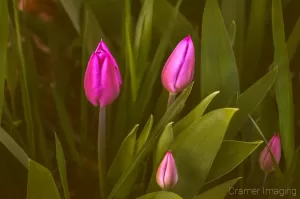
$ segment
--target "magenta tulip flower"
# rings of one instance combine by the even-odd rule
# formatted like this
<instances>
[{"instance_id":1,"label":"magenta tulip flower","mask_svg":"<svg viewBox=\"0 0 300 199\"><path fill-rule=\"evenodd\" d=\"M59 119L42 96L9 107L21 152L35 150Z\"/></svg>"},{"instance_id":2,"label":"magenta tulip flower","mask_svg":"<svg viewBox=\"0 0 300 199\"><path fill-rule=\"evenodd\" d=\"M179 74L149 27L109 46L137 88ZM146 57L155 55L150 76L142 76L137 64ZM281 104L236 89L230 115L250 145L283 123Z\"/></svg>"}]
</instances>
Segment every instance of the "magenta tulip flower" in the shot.
<instances>
[{"instance_id":1,"label":"magenta tulip flower","mask_svg":"<svg viewBox=\"0 0 300 199\"><path fill-rule=\"evenodd\" d=\"M271 154L267 146L265 146L265 147L261 153L259 159L260 168L265 172L267 172L267 173L272 171L275 169L273 164ZM280 137L278 133L275 133L274 135L269 142L268 145L271 151L277 164L279 164L281 156L281 146Z\"/></svg>"},{"instance_id":2,"label":"magenta tulip flower","mask_svg":"<svg viewBox=\"0 0 300 199\"><path fill-rule=\"evenodd\" d=\"M171 151L167 151L167 152L164 157L158 168L156 175L156 180L158 185L163 189L167 189L172 187L177 184L178 178L177 169L176 164Z\"/></svg>"},{"instance_id":3,"label":"magenta tulip flower","mask_svg":"<svg viewBox=\"0 0 300 199\"><path fill-rule=\"evenodd\" d=\"M190 35L189 35L181 41L175 48L165 64L164 68L163 69L161 77L162 79L162 83L166 90L167 90L171 93L176 93L180 92L186 88L192 81L194 76L194 68L195 62L194 47L193 42Z\"/></svg>"},{"instance_id":4,"label":"magenta tulip flower","mask_svg":"<svg viewBox=\"0 0 300 199\"><path fill-rule=\"evenodd\" d=\"M85 75L84 81L84 85L85 93L89 101L95 106L100 105L101 108L106 106L112 103L118 96L120 92L120 88L122 83L122 81L119 69L117 63L104 42L101 40L97 47L95 51L91 56L89 60Z\"/></svg>"}]
</instances>

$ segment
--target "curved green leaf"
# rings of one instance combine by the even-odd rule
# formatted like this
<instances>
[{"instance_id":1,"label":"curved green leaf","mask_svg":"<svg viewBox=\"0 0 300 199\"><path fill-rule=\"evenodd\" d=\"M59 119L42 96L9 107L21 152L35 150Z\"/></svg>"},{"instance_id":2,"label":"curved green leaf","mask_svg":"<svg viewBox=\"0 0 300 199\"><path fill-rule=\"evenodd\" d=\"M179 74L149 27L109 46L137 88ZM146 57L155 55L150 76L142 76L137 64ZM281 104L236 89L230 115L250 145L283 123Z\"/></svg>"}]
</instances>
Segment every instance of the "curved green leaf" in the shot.
<instances>
[{"instance_id":1,"label":"curved green leaf","mask_svg":"<svg viewBox=\"0 0 300 199\"><path fill-rule=\"evenodd\" d=\"M231 25L230 26L227 31L228 31L228 34L231 45L232 46L234 45L236 34L236 25L235 21L232 21Z\"/></svg>"},{"instance_id":2,"label":"curved green leaf","mask_svg":"<svg viewBox=\"0 0 300 199\"><path fill-rule=\"evenodd\" d=\"M278 71L277 67L275 67L275 68L259 80L249 88L240 95L238 96L236 105L239 110L235 116L234 116L230 125L227 133L226 134L226 139L232 139L245 123L246 122L248 118L248 114L252 114L264 98L272 86L276 78Z\"/></svg>"},{"instance_id":3,"label":"curved green leaf","mask_svg":"<svg viewBox=\"0 0 300 199\"><path fill-rule=\"evenodd\" d=\"M134 153L138 153L143 146L147 140L150 133L152 129L153 121L153 115L151 115L144 128L137 141L137 145L136 152Z\"/></svg>"},{"instance_id":4,"label":"curved green leaf","mask_svg":"<svg viewBox=\"0 0 300 199\"><path fill-rule=\"evenodd\" d=\"M207 182L214 180L224 175L233 169L237 166L251 154L262 142L262 141L249 142L245 142L229 140L225 140L222 144L220 149L214 161L209 173L207 180Z\"/></svg>"},{"instance_id":5,"label":"curved green leaf","mask_svg":"<svg viewBox=\"0 0 300 199\"><path fill-rule=\"evenodd\" d=\"M139 125L135 125L134 127L128 135L123 141L116 155L114 160L109 169L108 173L108 177L111 183L114 184L118 181L119 178L132 162L133 156L134 156L134 152L136 145L136 135L138 128Z\"/></svg>"},{"instance_id":6,"label":"curved green leaf","mask_svg":"<svg viewBox=\"0 0 300 199\"><path fill-rule=\"evenodd\" d=\"M174 130L176 136L195 121L201 117L210 103L215 97L219 92L220 91L216 91L208 96L199 103L190 113L174 125Z\"/></svg>"},{"instance_id":7,"label":"curved green leaf","mask_svg":"<svg viewBox=\"0 0 300 199\"><path fill-rule=\"evenodd\" d=\"M175 139L171 147L177 165L178 173L178 182L172 190L184 198L191 198L195 196L205 181L215 158L219 150L224 136L230 121L237 109L227 108L216 110L205 115L196 121L178 136Z\"/></svg>"},{"instance_id":8,"label":"curved green leaf","mask_svg":"<svg viewBox=\"0 0 300 199\"><path fill-rule=\"evenodd\" d=\"M202 25L201 59L201 94L202 98L216 91L220 91L220 95L218 96L217 100L212 103L215 107L225 107L229 102L236 94L239 90L239 80L237 68L234 55L228 35L218 4L217 0L206 1L206 3L204 10Z\"/></svg>"}]
</instances>

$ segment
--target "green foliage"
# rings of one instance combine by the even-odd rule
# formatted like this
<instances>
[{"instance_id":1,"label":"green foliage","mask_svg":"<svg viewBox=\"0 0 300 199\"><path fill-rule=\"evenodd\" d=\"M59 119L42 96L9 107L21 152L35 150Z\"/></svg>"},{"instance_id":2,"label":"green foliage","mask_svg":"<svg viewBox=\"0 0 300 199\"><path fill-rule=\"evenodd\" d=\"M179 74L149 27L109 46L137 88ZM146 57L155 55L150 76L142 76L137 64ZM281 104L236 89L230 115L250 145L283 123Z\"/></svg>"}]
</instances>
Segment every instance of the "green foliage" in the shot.
<instances>
[{"instance_id":1,"label":"green foliage","mask_svg":"<svg viewBox=\"0 0 300 199\"><path fill-rule=\"evenodd\" d=\"M105 42L118 63L123 81L119 98L106 108L106 139L100 141L106 144L107 168L104 174L108 181L101 193L107 193L109 199L143 198L180 199L225 198L231 187L243 188L262 187L299 188L299 146L298 126L299 114L299 66L300 16L297 9L300 5L298 0L247 1L243 0L212 0L198 1L166 0L138 0L112 1L77 0L43 1L34 0L20 4L20 0L1 0L0 8L0 142L17 161L6 160L4 155L3 162L13 166L7 170L0 169L0 176L8 176L21 173L27 184L16 183L11 184L0 178L0 198L10 199L15 196L7 190L23 190L21 199L99 198L98 174L97 147L97 133L98 113L97 108L91 106L86 98L83 84L87 62L101 39ZM191 35L195 48L195 72L193 82L180 94L167 110L168 91L163 88L160 75L165 62L177 44L187 35ZM282 146L281 163L277 165L272 155L275 168L263 185L263 174L258 165L258 155L275 131L280 133ZM170 189L162 190L156 183L157 169L167 150L172 151L178 171L178 183ZM13 170L17 164L25 167L24 171Z\"/></svg>"}]
</instances>

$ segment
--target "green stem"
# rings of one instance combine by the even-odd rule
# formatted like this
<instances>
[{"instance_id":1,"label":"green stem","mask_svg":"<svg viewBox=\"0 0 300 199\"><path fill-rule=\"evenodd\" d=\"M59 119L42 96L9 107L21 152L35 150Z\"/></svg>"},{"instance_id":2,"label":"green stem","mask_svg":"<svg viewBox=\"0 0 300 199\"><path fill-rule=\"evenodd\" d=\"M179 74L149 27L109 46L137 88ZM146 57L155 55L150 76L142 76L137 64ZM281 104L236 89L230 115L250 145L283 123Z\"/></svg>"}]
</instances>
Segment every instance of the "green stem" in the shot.
<instances>
[{"instance_id":1,"label":"green stem","mask_svg":"<svg viewBox=\"0 0 300 199\"><path fill-rule=\"evenodd\" d=\"M265 186L268 174L266 171L263 181L263 189Z\"/></svg>"},{"instance_id":2,"label":"green stem","mask_svg":"<svg viewBox=\"0 0 300 199\"><path fill-rule=\"evenodd\" d=\"M169 96L167 106L167 110L175 100L176 98L176 93L169 93Z\"/></svg>"},{"instance_id":3,"label":"green stem","mask_svg":"<svg viewBox=\"0 0 300 199\"><path fill-rule=\"evenodd\" d=\"M106 197L106 189L105 185L107 181L106 178L106 108L104 108L106 107L100 108L99 113L98 134L98 168L99 178L100 194L102 199L105 199Z\"/></svg>"}]
</instances>

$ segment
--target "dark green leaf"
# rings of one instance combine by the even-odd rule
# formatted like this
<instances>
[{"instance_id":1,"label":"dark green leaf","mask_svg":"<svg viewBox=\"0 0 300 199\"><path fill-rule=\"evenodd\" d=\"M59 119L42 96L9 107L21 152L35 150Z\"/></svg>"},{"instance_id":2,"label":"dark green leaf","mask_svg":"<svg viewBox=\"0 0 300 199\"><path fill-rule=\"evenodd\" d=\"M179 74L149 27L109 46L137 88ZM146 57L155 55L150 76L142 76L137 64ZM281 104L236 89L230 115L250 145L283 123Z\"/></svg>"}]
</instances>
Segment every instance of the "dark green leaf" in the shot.
<instances>
[{"instance_id":1,"label":"dark green leaf","mask_svg":"<svg viewBox=\"0 0 300 199\"><path fill-rule=\"evenodd\" d=\"M73 24L74 27L79 34L80 32L80 17L81 1L79 0L67 0L69 1L64 0L60 0L61 3Z\"/></svg>"},{"instance_id":2,"label":"dark green leaf","mask_svg":"<svg viewBox=\"0 0 300 199\"><path fill-rule=\"evenodd\" d=\"M231 45L232 46L234 45L236 33L236 25L235 21L232 21L232 23L228 29L228 34Z\"/></svg>"},{"instance_id":3,"label":"dark green leaf","mask_svg":"<svg viewBox=\"0 0 300 199\"><path fill-rule=\"evenodd\" d=\"M291 163L294 153L294 109L293 96L292 85L289 66L289 59L288 52L286 47L283 17L282 11L281 0L272 0L272 23L273 39L275 51L274 56L274 62L278 67L278 73L277 78L275 84L276 97L278 106L279 115L279 119L280 135L282 143L286 166L288 169Z\"/></svg>"},{"instance_id":4,"label":"dark green leaf","mask_svg":"<svg viewBox=\"0 0 300 199\"><path fill-rule=\"evenodd\" d=\"M153 115L151 115L144 128L137 141L137 145L135 146L137 146L135 154L136 153L138 153L143 146L147 140L150 133L152 129L153 121Z\"/></svg>"}]
</instances>

